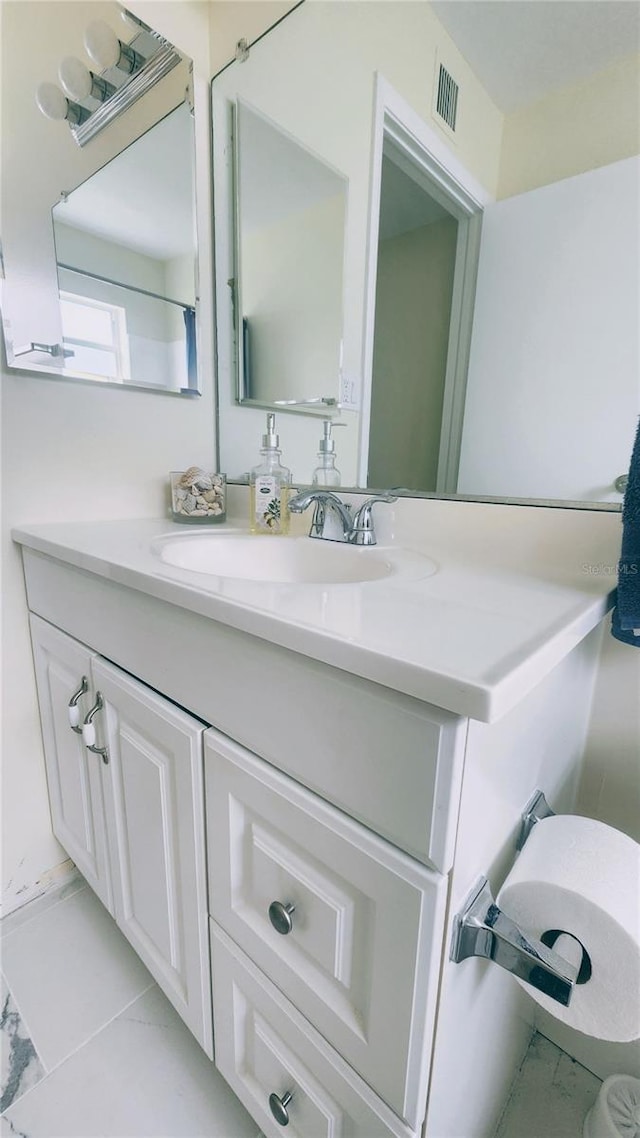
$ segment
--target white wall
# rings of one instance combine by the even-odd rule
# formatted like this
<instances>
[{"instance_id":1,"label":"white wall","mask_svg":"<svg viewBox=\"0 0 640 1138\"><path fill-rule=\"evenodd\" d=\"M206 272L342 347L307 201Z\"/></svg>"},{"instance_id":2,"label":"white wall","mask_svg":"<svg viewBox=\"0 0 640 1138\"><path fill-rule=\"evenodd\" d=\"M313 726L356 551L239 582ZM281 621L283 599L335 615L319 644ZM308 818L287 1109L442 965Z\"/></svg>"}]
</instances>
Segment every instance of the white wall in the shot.
<instances>
[{"instance_id":1,"label":"white wall","mask_svg":"<svg viewBox=\"0 0 640 1138\"><path fill-rule=\"evenodd\" d=\"M485 210L458 483L459 493L585 501L622 501L613 482L627 470L640 404L640 343L636 332L640 302L640 278L638 274L640 159L630 158L502 201Z\"/></svg>"},{"instance_id":2,"label":"white wall","mask_svg":"<svg viewBox=\"0 0 640 1138\"><path fill-rule=\"evenodd\" d=\"M130 6L195 60L198 213L201 319L197 333L204 366L202 398L193 400L40 377L3 368L0 409L2 425L2 644L3 650L2 713L2 875L5 904L9 910L39 891L44 874L66 858L51 833L19 552L9 536L13 524L68 519L149 516L165 513L167 472L196 463L209 467L215 460L211 322L206 317L212 311L210 238L208 95L209 4L141 1ZM33 157L40 154L29 135L16 130L12 120L13 98L3 87L10 75L2 67L3 97L2 167L4 192L8 173L22 180L9 186L13 202L21 192L27 204L43 172ZM3 3L3 50L21 59L13 37L6 34L19 7L35 27L40 27L37 8L57 9L56 0L44 4ZM30 228L27 216L10 231L20 238L31 235L33 260L32 282L38 285L42 233ZM126 115L101 135L115 150L123 140L119 125ZM56 59L68 52L82 53L82 48L67 41L55 45ZM39 115L43 126L65 139L66 124L48 123ZM83 4L73 3L62 6L75 11L84 29ZM88 4L88 18L100 16L99 4ZM32 50L35 34L28 39Z\"/></svg>"}]
</instances>

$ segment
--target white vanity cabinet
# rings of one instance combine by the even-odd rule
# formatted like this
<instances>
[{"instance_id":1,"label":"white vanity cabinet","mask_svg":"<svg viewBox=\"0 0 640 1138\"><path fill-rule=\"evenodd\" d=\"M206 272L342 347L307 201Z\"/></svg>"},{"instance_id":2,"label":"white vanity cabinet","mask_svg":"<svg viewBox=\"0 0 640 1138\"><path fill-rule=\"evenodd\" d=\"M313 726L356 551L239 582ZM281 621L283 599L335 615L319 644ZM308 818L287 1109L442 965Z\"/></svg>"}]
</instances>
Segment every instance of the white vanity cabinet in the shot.
<instances>
[{"instance_id":1,"label":"white vanity cabinet","mask_svg":"<svg viewBox=\"0 0 640 1138\"><path fill-rule=\"evenodd\" d=\"M203 724L64 633L32 614L30 618L54 833L117 922L122 931L210 1057L213 1053L208 943L202 759ZM96 744L105 754L90 751L69 721L68 704L84 685L87 689L77 701L82 721L100 695L104 706L95 714Z\"/></svg>"},{"instance_id":2,"label":"white vanity cabinet","mask_svg":"<svg viewBox=\"0 0 640 1138\"><path fill-rule=\"evenodd\" d=\"M23 552L55 832L203 1046L218 1067L267 1138L279 1138L287 1112L287 1134L305 1138L488 1138L530 1038L534 1016L514 978L487 960L449 961L452 922L479 875L487 876L495 894L513 864L523 808L539 787L555 811L573 809L598 649L597 613L589 625L496 722L479 722L272 641L256 633L215 618L194 588L180 590L162 576L145 592L142 576L88 568L36 547ZM88 689L78 696L78 719L86 718L100 691L104 705L96 714L97 746L107 750L108 762L85 747L70 725L68 707L85 676ZM488 1024L501 1045L486 1048Z\"/></svg>"}]
</instances>

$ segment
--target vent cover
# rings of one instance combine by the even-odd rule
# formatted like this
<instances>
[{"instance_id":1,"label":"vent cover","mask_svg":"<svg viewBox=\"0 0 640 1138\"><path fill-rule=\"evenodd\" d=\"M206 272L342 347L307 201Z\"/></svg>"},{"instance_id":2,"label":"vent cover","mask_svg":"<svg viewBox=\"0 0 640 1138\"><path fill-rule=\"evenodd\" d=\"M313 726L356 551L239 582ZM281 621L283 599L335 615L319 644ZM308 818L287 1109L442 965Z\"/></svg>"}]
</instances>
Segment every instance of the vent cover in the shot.
<instances>
[{"instance_id":1,"label":"vent cover","mask_svg":"<svg viewBox=\"0 0 640 1138\"><path fill-rule=\"evenodd\" d=\"M459 86L441 63L439 69L435 110L437 115L451 130L455 132Z\"/></svg>"}]
</instances>

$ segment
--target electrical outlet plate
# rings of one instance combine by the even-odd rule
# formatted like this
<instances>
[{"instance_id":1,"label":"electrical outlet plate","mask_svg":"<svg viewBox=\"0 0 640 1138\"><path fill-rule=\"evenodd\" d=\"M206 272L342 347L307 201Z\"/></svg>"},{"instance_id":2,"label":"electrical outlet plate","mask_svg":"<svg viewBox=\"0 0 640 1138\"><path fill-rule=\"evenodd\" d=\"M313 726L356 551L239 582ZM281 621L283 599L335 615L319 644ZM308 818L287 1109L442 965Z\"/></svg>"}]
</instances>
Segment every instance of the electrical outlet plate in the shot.
<instances>
[{"instance_id":1,"label":"electrical outlet plate","mask_svg":"<svg viewBox=\"0 0 640 1138\"><path fill-rule=\"evenodd\" d=\"M340 376L340 394L339 403L342 408L351 409L355 410L359 409L359 383L356 378L343 375Z\"/></svg>"}]
</instances>

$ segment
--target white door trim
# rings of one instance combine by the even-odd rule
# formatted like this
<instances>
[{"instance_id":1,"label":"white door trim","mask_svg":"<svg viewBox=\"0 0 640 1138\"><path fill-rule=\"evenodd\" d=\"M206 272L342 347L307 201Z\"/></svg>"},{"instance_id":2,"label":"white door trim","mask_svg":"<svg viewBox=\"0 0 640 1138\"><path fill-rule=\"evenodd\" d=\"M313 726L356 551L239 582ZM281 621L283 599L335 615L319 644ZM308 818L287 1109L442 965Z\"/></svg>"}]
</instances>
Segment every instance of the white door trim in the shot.
<instances>
[{"instance_id":1,"label":"white door trim","mask_svg":"<svg viewBox=\"0 0 640 1138\"><path fill-rule=\"evenodd\" d=\"M363 349L363 385L358 468L359 484L366 486L371 403L382 159L384 150L391 148L400 164L409 165L415 178L416 169L422 172L429 192L443 203L459 222L439 461L436 489L438 493L454 492L458 464L471 331L482 212L494 199L470 173L435 129L425 122L380 73L376 71L375 78L372 153L370 180L367 255L366 265Z\"/></svg>"}]
</instances>

